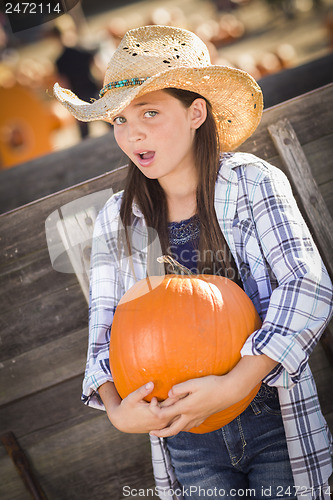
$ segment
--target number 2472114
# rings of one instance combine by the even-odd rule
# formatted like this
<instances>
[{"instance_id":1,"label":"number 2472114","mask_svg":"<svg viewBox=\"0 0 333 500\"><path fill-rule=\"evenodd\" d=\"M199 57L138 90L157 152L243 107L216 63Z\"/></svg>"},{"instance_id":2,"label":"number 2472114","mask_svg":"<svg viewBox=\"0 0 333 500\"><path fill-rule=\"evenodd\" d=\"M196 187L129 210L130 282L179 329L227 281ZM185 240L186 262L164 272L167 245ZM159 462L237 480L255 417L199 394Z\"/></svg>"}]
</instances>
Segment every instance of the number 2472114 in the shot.
<instances>
[{"instance_id":1,"label":"number 2472114","mask_svg":"<svg viewBox=\"0 0 333 500\"><path fill-rule=\"evenodd\" d=\"M63 13L62 5L58 2L56 3L52 2L46 3L18 2L14 3L10 2L5 2L5 14L49 14L54 13L59 14Z\"/></svg>"}]
</instances>

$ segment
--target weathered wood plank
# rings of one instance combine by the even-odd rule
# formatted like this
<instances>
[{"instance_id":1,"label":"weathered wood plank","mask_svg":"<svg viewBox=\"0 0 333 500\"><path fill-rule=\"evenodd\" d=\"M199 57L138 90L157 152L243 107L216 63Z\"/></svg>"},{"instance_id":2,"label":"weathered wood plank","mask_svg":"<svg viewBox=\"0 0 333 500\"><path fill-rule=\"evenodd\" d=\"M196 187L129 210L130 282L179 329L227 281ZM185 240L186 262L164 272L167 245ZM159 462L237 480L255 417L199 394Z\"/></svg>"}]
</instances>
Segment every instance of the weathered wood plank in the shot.
<instances>
[{"instance_id":1,"label":"weathered wood plank","mask_svg":"<svg viewBox=\"0 0 333 500\"><path fill-rule=\"evenodd\" d=\"M3 500L31 500L31 496L26 489L23 483L19 478L16 471L15 467L10 458L6 455L4 450L2 446L0 446L0 462L1 472L0 491L0 495Z\"/></svg>"},{"instance_id":2,"label":"weathered wood plank","mask_svg":"<svg viewBox=\"0 0 333 500\"><path fill-rule=\"evenodd\" d=\"M37 348L27 351L13 359L9 359L1 363L0 373L7 375L0 378L0 406L30 394L53 386L67 379L83 373L85 363L88 339L87 327L85 329L66 335L44 344ZM10 379L10 390L8 390L8 382Z\"/></svg>"},{"instance_id":3,"label":"weathered wood plank","mask_svg":"<svg viewBox=\"0 0 333 500\"><path fill-rule=\"evenodd\" d=\"M38 431L20 439L21 445L28 454L34 467L38 474L39 481L48 498L66 500L101 500L107 498L122 498L123 486L128 485L133 488L153 487L153 479L151 466L149 441L147 435L133 434L122 434L111 426L105 414L96 411L96 417L90 420L77 425L74 433L72 428L61 429L45 438L40 438ZM0 448L0 468L1 472L0 491L0 497L5 500L22 500L26 497L18 496L17 486L13 481L13 476L8 476L4 473L9 470L8 458Z\"/></svg>"},{"instance_id":4,"label":"weathered wood plank","mask_svg":"<svg viewBox=\"0 0 333 500\"><path fill-rule=\"evenodd\" d=\"M0 419L2 432L13 431L19 440L20 439L38 431L40 439L44 439L66 428L74 428L78 425L99 415L98 411L82 404L80 397L82 389L83 372L81 374L70 378L65 377L63 382L51 386L38 392L26 391L27 395L23 398L14 400L5 405L0 407ZM30 445L30 441L26 444Z\"/></svg>"},{"instance_id":5,"label":"weathered wood plank","mask_svg":"<svg viewBox=\"0 0 333 500\"><path fill-rule=\"evenodd\" d=\"M126 176L126 169L120 168L108 174L104 174L94 179L90 182L86 182L70 188L36 201L5 214L0 215L1 234L0 241L3 254L0 264L0 270L12 262L21 258L22 256L39 251L42 244L46 246L45 225L46 219L56 210L78 199L97 192L101 192L101 204L103 202L106 189L111 189L116 192L122 189L123 183ZM17 238L17 234L20 234L20 238Z\"/></svg>"},{"instance_id":6,"label":"weathered wood plank","mask_svg":"<svg viewBox=\"0 0 333 500\"><path fill-rule=\"evenodd\" d=\"M13 260L9 266L1 271L0 276L1 281L0 294L0 315L1 315L12 309L17 309L18 304L22 305L35 300L40 301L40 297L46 294L51 294L60 289L65 289L76 284L76 276L72 273L62 273L54 271L51 264L49 254L46 247L40 251L23 257L19 260Z\"/></svg>"},{"instance_id":7,"label":"weathered wood plank","mask_svg":"<svg viewBox=\"0 0 333 500\"><path fill-rule=\"evenodd\" d=\"M321 190L324 189L324 184L333 184L333 169L328 167L332 164L333 146L333 131L332 133L305 144L302 144L302 148L309 162L313 176ZM263 158L266 160L286 173L288 172L281 158L277 153L276 149L274 147L274 156ZM250 146L246 152L251 152Z\"/></svg>"},{"instance_id":8,"label":"weathered wood plank","mask_svg":"<svg viewBox=\"0 0 333 500\"><path fill-rule=\"evenodd\" d=\"M69 333L82 329L86 327L88 318L87 304L77 283L48 295L41 293L24 304L18 304L16 310L13 308L0 316L0 335L1 341L0 362L13 358L13 362L15 362L16 357L27 351L44 344L50 340L65 338Z\"/></svg>"},{"instance_id":9,"label":"weathered wood plank","mask_svg":"<svg viewBox=\"0 0 333 500\"><path fill-rule=\"evenodd\" d=\"M302 148L309 162L313 176L320 188L324 184L333 182L333 168L329 168L332 164L333 144L333 131L332 133L309 143L302 145Z\"/></svg>"},{"instance_id":10,"label":"weathered wood plank","mask_svg":"<svg viewBox=\"0 0 333 500\"><path fill-rule=\"evenodd\" d=\"M331 163L333 151L333 133L329 135L303 145L302 148L310 166L314 178L321 191L325 184L333 184L333 169L328 168ZM288 171L279 155L273 157L268 159L268 161L283 171L288 175Z\"/></svg>"},{"instance_id":11,"label":"weathered wood plank","mask_svg":"<svg viewBox=\"0 0 333 500\"><path fill-rule=\"evenodd\" d=\"M333 214L333 194L332 183L328 183L321 186L321 192L330 214Z\"/></svg>"},{"instance_id":12,"label":"weathered wood plank","mask_svg":"<svg viewBox=\"0 0 333 500\"><path fill-rule=\"evenodd\" d=\"M7 433L0 435L0 440L4 446L15 467L27 490L31 495L34 500L48 500L39 483L28 459L15 436L13 432L7 432Z\"/></svg>"},{"instance_id":13,"label":"weathered wood plank","mask_svg":"<svg viewBox=\"0 0 333 500\"><path fill-rule=\"evenodd\" d=\"M333 221L328 210L317 184L313 178L310 166L299 142L294 129L287 118L279 121L275 124L271 124L268 129L274 143L288 171L289 176L297 190L299 196L306 211L317 240L320 245L321 253L332 276L333 276Z\"/></svg>"}]
</instances>

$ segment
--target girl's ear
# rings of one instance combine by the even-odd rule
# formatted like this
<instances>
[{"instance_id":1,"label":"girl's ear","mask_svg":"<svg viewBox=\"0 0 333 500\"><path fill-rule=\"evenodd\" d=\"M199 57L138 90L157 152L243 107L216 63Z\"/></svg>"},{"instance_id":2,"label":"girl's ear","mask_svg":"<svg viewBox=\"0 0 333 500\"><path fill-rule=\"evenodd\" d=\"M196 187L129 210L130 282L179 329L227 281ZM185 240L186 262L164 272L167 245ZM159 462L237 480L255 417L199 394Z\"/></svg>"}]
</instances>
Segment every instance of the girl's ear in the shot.
<instances>
[{"instance_id":1,"label":"girl's ear","mask_svg":"<svg viewBox=\"0 0 333 500\"><path fill-rule=\"evenodd\" d=\"M203 124L206 119L207 115L207 110L206 103L205 99L201 98L196 98L192 103L190 107L190 109L191 125L193 129L197 129Z\"/></svg>"}]
</instances>

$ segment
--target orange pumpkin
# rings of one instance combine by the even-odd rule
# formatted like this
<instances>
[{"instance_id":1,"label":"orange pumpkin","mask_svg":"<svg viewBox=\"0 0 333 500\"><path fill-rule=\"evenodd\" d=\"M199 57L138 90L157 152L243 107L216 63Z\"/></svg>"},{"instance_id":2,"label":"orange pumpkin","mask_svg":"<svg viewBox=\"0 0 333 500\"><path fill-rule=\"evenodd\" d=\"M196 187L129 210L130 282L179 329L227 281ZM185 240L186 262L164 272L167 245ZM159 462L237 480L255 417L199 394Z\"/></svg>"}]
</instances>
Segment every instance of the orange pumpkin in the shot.
<instances>
[{"instance_id":1,"label":"orange pumpkin","mask_svg":"<svg viewBox=\"0 0 333 500\"><path fill-rule=\"evenodd\" d=\"M160 400L166 399L170 388L174 385L192 378L201 377L212 374L223 375L230 371L241 358L240 351L245 341L250 334L261 326L261 321L250 299L240 287L230 280L221 276L205 275L194 275L190 276L173 274L161 278L156 276L141 280L128 290L118 304L113 321L110 344L110 366L116 389L122 398L151 380L154 382L154 391L146 398L149 402L154 395ZM235 418L248 406L259 390L259 383L247 397L236 404L207 418L200 426L192 428L190 432L201 433L213 431L225 425Z\"/></svg>"}]
</instances>

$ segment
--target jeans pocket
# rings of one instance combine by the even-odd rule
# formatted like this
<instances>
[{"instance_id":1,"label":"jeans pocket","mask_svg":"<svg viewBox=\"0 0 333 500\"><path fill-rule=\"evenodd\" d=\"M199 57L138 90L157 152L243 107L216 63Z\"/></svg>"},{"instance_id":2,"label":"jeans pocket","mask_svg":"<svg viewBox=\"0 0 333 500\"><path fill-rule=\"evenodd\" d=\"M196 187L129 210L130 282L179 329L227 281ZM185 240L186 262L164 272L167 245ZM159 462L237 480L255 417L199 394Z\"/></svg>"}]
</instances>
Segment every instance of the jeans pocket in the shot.
<instances>
[{"instance_id":1,"label":"jeans pocket","mask_svg":"<svg viewBox=\"0 0 333 500\"><path fill-rule=\"evenodd\" d=\"M256 415L263 411L272 415L277 415L281 416L281 411L277 389L275 387L271 387L263 383L262 384L259 391L255 397L251 404L252 409Z\"/></svg>"}]
</instances>

